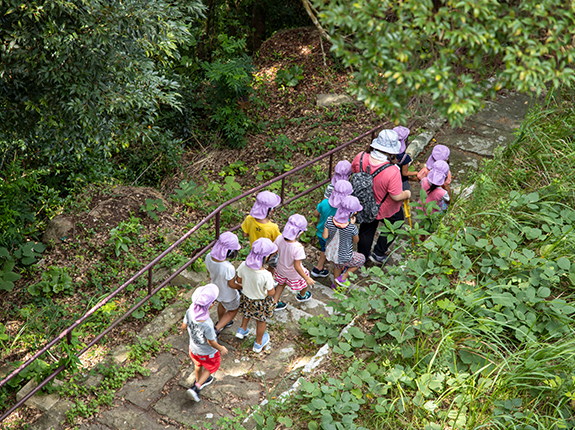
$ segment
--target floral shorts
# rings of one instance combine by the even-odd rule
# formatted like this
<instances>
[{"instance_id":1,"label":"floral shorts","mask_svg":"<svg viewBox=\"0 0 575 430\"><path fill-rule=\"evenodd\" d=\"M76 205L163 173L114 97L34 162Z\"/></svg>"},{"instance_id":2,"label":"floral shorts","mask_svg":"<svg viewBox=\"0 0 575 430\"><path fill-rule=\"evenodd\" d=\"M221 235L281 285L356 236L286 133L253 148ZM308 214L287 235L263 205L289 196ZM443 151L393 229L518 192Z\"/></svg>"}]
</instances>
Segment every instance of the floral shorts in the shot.
<instances>
[{"instance_id":1,"label":"floral shorts","mask_svg":"<svg viewBox=\"0 0 575 430\"><path fill-rule=\"evenodd\" d=\"M365 263L365 256L362 254L357 252L353 252L353 255L351 260L345 263L338 264L334 264L335 268L343 270L346 267L360 267L364 265Z\"/></svg>"},{"instance_id":2,"label":"floral shorts","mask_svg":"<svg viewBox=\"0 0 575 430\"><path fill-rule=\"evenodd\" d=\"M239 309L243 316L247 318L251 318L255 319L259 321L265 322L267 318L272 317L275 309L275 304L272 296L268 296L264 299L251 299L242 294L240 298L240 305Z\"/></svg>"}]
</instances>

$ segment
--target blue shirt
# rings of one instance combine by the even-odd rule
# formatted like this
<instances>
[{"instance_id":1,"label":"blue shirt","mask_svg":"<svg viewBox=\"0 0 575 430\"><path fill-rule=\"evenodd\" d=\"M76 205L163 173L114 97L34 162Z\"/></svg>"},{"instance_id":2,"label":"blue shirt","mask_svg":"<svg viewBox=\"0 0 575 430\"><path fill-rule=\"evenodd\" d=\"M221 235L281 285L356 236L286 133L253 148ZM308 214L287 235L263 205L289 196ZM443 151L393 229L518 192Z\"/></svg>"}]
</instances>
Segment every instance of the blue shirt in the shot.
<instances>
[{"instance_id":1,"label":"blue shirt","mask_svg":"<svg viewBox=\"0 0 575 430\"><path fill-rule=\"evenodd\" d=\"M327 198L320 202L317 206L317 210L320 214L320 219L317 228L317 232L316 234L318 237L323 239L322 235L325 225L327 218L331 216L335 216L337 209L332 207L329 203Z\"/></svg>"}]
</instances>

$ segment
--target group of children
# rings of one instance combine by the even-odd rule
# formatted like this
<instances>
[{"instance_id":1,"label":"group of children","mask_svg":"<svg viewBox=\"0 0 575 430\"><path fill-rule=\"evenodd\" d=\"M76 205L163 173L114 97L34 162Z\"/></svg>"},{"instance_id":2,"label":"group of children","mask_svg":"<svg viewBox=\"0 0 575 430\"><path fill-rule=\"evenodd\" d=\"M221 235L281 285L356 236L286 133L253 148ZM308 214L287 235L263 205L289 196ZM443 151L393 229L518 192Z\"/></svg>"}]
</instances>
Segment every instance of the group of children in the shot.
<instances>
[{"instance_id":1,"label":"group of children","mask_svg":"<svg viewBox=\"0 0 575 430\"><path fill-rule=\"evenodd\" d=\"M252 318L256 320L256 338L253 345L253 351L259 354L269 342L269 335L266 330L266 320L288 306L280 300L286 285L296 293L296 301L305 302L313 297L309 289L315 282L311 277L328 277L330 272L325 268L326 261L332 261L334 268L334 289L338 286L350 287L348 275L359 269L365 262L365 256L355 251L353 245L359 241L356 214L363 209L358 199L352 195L354 189L349 181L352 172L351 163L343 159L336 166L334 175L314 213L318 218L317 235L321 251L319 260L311 273L301 264L306 257L305 249L298 239L307 228L307 221L304 216L297 214L290 216L282 232L271 219L274 209L280 205L282 199L272 192L264 191L258 194L250 213L241 225L244 236L249 238L251 249L246 259L236 270L229 260L236 258L240 245L238 237L232 232L222 233L205 259L205 264L210 277L209 283L197 289L192 296L192 304L184 316L182 329L187 329L190 341L189 352L195 367L196 382L187 392L188 396L196 402L200 401L200 390L213 382L213 375L219 368L222 355L227 354L227 349L216 341L218 334L224 329L232 326L234 318L239 311L243 316L241 324L234 335L242 340L251 332L247 325ZM416 174L429 198L436 200L441 208L449 202L451 177L448 164L449 148L437 144L422 170ZM218 300L218 320L215 325L209 315L209 310ZM397 133L406 140L410 130L403 128ZM407 156L400 160L408 165L412 160ZM416 175L406 169L404 177Z\"/></svg>"}]
</instances>

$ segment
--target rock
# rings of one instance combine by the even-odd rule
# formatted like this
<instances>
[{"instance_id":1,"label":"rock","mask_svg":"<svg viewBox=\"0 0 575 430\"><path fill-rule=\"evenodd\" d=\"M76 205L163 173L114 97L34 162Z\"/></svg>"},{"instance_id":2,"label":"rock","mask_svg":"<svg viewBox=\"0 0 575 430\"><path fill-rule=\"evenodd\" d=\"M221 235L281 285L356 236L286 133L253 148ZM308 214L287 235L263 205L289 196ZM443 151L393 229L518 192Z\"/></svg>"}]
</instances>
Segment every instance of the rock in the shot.
<instances>
[{"instance_id":1,"label":"rock","mask_svg":"<svg viewBox=\"0 0 575 430\"><path fill-rule=\"evenodd\" d=\"M48 429L53 430L57 430L64 428L63 423L65 422L66 416L65 417L66 412L72 408L73 404L69 401L61 399L53 407L45 413L33 424L30 427L31 430L44 430Z\"/></svg>"},{"instance_id":2,"label":"rock","mask_svg":"<svg viewBox=\"0 0 575 430\"><path fill-rule=\"evenodd\" d=\"M123 364L128 358L128 352L129 352L127 347L123 345L120 345L113 349L110 353L115 364L120 365L118 364Z\"/></svg>"},{"instance_id":3,"label":"rock","mask_svg":"<svg viewBox=\"0 0 575 430\"><path fill-rule=\"evenodd\" d=\"M74 228L74 224L71 219L72 218L60 215L53 218L49 223L42 237L42 242L47 245L58 244L65 240L66 238Z\"/></svg>"},{"instance_id":4,"label":"rock","mask_svg":"<svg viewBox=\"0 0 575 430\"><path fill-rule=\"evenodd\" d=\"M98 420L103 424L112 429L123 430L143 429L152 430L175 429L175 427L170 425L166 426L159 420L154 418L145 412L129 404L125 404L109 410L102 413Z\"/></svg>"},{"instance_id":5,"label":"rock","mask_svg":"<svg viewBox=\"0 0 575 430\"><path fill-rule=\"evenodd\" d=\"M317 94L317 106L324 107L328 107L332 105L353 104L357 103L353 98L346 94Z\"/></svg>"},{"instance_id":6,"label":"rock","mask_svg":"<svg viewBox=\"0 0 575 430\"><path fill-rule=\"evenodd\" d=\"M31 398L27 400L25 404L30 407L44 411L48 411L57 403L60 398L57 393L48 394L36 393ZM18 402L23 398L35 388L39 385L33 378L15 395ZM62 385L62 381L56 380L54 382L54 386L58 386Z\"/></svg>"}]
</instances>

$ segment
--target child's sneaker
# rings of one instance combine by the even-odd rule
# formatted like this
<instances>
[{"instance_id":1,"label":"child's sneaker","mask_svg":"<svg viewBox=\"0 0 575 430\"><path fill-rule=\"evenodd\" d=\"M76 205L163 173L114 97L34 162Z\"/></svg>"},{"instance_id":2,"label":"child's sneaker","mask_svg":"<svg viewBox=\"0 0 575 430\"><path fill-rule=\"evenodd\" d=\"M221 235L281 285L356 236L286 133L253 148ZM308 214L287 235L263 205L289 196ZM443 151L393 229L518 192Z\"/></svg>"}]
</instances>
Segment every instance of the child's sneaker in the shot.
<instances>
[{"instance_id":1,"label":"child's sneaker","mask_svg":"<svg viewBox=\"0 0 575 430\"><path fill-rule=\"evenodd\" d=\"M277 311L286 309L287 308L287 304L281 301L279 301L276 305L276 306L275 310Z\"/></svg>"},{"instance_id":2,"label":"child's sneaker","mask_svg":"<svg viewBox=\"0 0 575 430\"><path fill-rule=\"evenodd\" d=\"M206 381L201 385L200 390L201 390L207 386L213 383L214 382L214 378L211 374Z\"/></svg>"},{"instance_id":3,"label":"child's sneaker","mask_svg":"<svg viewBox=\"0 0 575 430\"><path fill-rule=\"evenodd\" d=\"M342 279L342 275L339 276L339 277L335 279L335 282L337 285L349 288L351 286L351 282L347 278L345 281Z\"/></svg>"},{"instance_id":4,"label":"child's sneaker","mask_svg":"<svg viewBox=\"0 0 575 430\"><path fill-rule=\"evenodd\" d=\"M266 332L265 332L262 338L262 343L261 345L256 342L258 341L255 341L253 347L253 351L257 353L260 353L263 349L269 342L269 334Z\"/></svg>"},{"instance_id":5,"label":"child's sneaker","mask_svg":"<svg viewBox=\"0 0 575 430\"><path fill-rule=\"evenodd\" d=\"M296 300L299 302L305 302L311 299L312 295L310 291L306 291L306 293L302 297L299 292L296 296Z\"/></svg>"},{"instance_id":6,"label":"child's sneaker","mask_svg":"<svg viewBox=\"0 0 575 430\"><path fill-rule=\"evenodd\" d=\"M311 272L311 276L314 277L318 277L322 278L330 276L329 275L329 271L326 269L322 269L321 271L314 267Z\"/></svg>"},{"instance_id":7,"label":"child's sneaker","mask_svg":"<svg viewBox=\"0 0 575 430\"><path fill-rule=\"evenodd\" d=\"M216 329L216 335L219 335L223 330L232 326L233 326L233 320L232 320L223 327L220 329ZM214 327L218 325L219 324L219 320L214 326Z\"/></svg>"},{"instance_id":8,"label":"child's sneaker","mask_svg":"<svg viewBox=\"0 0 575 430\"><path fill-rule=\"evenodd\" d=\"M189 399L196 401L194 402L198 402L200 401L200 397L199 390L195 384L193 384L195 385L191 388L187 390L186 395L187 395Z\"/></svg>"},{"instance_id":9,"label":"child's sneaker","mask_svg":"<svg viewBox=\"0 0 575 430\"><path fill-rule=\"evenodd\" d=\"M244 330L242 327L239 327L235 335L235 337L240 338L238 339L243 339L250 333L250 329L248 328Z\"/></svg>"}]
</instances>

